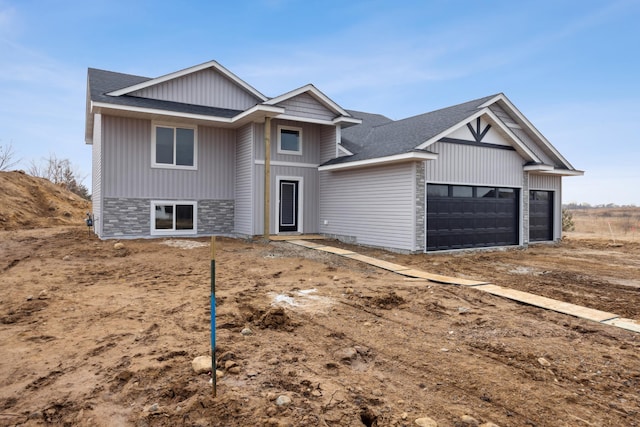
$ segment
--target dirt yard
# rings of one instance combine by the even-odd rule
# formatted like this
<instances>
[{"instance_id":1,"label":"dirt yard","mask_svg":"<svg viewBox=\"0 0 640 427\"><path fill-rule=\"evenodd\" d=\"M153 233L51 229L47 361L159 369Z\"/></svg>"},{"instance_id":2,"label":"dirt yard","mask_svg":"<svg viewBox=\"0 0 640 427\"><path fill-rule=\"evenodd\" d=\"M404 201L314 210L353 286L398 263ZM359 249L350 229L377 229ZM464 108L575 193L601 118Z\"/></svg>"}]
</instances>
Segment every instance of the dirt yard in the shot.
<instances>
[{"instance_id":1,"label":"dirt yard","mask_svg":"<svg viewBox=\"0 0 640 427\"><path fill-rule=\"evenodd\" d=\"M415 281L349 259L280 242L264 243L218 238L217 253L218 396L213 399L209 373L194 374L192 359L210 353L209 268L209 239L122 241L123 249L89 236L84 226L43 229L0 231L0 425L166 426L417 426L416 419L429 418L441 426L614 426L639 426L640 418L640 334L524 305L468 288ZM640 242L570 239L559 245L537 245L529 249L426 256L406 256L359 248L355 251L436 273L478 279L640 319Z\"/></svg>"}]
</instances>

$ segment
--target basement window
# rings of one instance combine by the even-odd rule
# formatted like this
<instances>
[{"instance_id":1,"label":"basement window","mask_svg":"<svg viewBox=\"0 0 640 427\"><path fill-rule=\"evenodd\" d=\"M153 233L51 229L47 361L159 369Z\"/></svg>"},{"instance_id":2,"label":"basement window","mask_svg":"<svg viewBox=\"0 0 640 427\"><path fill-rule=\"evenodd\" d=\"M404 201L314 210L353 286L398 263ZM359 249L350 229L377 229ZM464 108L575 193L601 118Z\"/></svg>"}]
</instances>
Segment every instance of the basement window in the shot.
<instances>
[{"instance_id":1,"label":"basement window","mask_svg":"<svg viewBox=\"0 0 640 427\"><path fill-rule=\"evenodd\" d=\"M151 235L174 235L197 234L197 202L179 201L153 201L151 204Z\"/></svg>"}]
</instances>

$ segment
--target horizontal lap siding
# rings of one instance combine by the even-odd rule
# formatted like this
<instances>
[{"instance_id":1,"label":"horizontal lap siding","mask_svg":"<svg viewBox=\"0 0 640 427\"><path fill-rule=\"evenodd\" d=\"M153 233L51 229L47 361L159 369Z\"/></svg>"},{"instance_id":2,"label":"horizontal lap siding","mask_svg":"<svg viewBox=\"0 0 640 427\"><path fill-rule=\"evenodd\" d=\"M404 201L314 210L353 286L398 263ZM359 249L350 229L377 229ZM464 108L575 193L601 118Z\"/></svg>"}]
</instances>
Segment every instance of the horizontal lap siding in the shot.
<instances>
[{"instance_id":1,"label":"horizontal lap siding","mask_svg":"<svg viewBox=\"0 0 640 427\"><path fill-rule=\"evenodd\" d=\"M415 176L413 163L382 167L345 171L321 172L321 189L320 232L325 234L355 237L359 244L408 250L414 250L415 242ZM329 224L324 224L325 219Z\"/></svg>"},{"instance_id":2,"label":"horizontal lap siding","mask_svg":"<svg viewBox=\"0 0 640 427\"><path fill-rule=\"evenodd\" d=\"M244 110L257 104L258 100L225 77L212 69L208 69L133 92L131 95L155 99L199 105L229 109Z\"/></svg>"},{"instance_id":3,"label":"horizontal lap siding","mask_svg":"<svg viewBox=\"0 0 640 427\"><path fill-rule=\"evenodd\" d=\"M437 183L522 187L523 160L516 151L439 142L428 147L432 151L438 153L438 160L426 162L426 182Z\"/></svg>"},{"instance_id":4,"label":"horizontal lap siding","mask_svg":"<svg viewBox=\"0 0 640 427\"><path fill-rule=\"evenodd\" d=\"M324 120L332 120L337 115L329 110L310 95L306 93L304 93L280 103L277 106L285 108L285 114L293 116Z\"/></svg>"},{"instance_id":5,"label":"horizontal lap siding","mask_svg":"<svg viewBox=\"0 0 640 427\"><path fill-rule=\"evenodd\" d=\"M252 174L253 170L253 124L249 124L238 130L236 152L237 163L236 170L235 192L236 196L235 211L235 231L240 234L253 235L253 224L252 220L253 206L253 195L252 191L253 178Z\"/></svg>"},{"instance_id":6,"label":"horizontal lap siding","mask_svg":"<svg viewBox=\"0 0 640 427\"><path fill-rule=\"evenodd\" d=\"M103 143L104 197L133 198L180 199L192 200L215 199L235 199L235 131L231 130L198 126L198 170L184 170L151 168L151 124L150 120L103 116Z\"/></svg>"}]
</instances>

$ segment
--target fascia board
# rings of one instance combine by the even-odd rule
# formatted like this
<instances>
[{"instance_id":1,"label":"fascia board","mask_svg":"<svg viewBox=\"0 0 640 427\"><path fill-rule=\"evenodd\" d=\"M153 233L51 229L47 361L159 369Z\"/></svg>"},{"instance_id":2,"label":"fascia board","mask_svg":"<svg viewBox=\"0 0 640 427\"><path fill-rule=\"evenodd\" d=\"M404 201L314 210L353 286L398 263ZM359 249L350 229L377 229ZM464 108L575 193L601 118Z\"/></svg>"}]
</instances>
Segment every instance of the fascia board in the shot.
<instances>
[{"instance_id":1,"label":"fascia board","mask_svg":"<svg viewBox=\"0 0 640 427\"><path fill-rule=\"evenodd\" d=\"M524 167L524 171L528 171L532 172L537 171L552 171L555 167L551 165L541 164L537 164L535 165L529 165Z\"/></svg>"},{"instance_id":2,"label":"fascia board","mask_svg":"<svg viewBox=\"0 0 640 427\"><path fill-rule=\"evenodd\" d=\"M518 120L528 128L539 140L543 144L555 155L561 160L568 169L574 170L573 166L561 154L537 129L515 106L503 93L482 105L487 107L496 102L501 101L506 106L510 113L516 116Z\"/></svg>"},{"instance_id":3,"label":"fascia board","mask_svg":"<svg viewBox=\"0 0 640 427\"><path fill-rule=\"evenodd\" d=\"M543 175L569 176L582 176L584 175L584 171L572 169L573 170L563 169L552 169L554 170L546 171L539 171L536 173Z\"/></svg>"},{"instance_id":4,"label":"fascia board","mask_svg":"<svg viewBox=\"0 0 640 427\"><path fill-rule=\"evenodd\" d=\"M412 152L410 153L405 153L396 155L364 160L357 161L332 165L321 166L317 169L320 171L345 170L373 166L379 166L389 164L412 161L435 160L438 158L438 154L432 153L420 153Z\"/></svg>"},{"instance_id":5,"label":"fascia board","mask_svg":"<svg viewBox=\"0 0 640 427\"><path fill-rule=\"evenodd\" d=\"M277 115L277 119L294 121L310 123L326 125L334 125L333 121L320 119L311 118L300 116L296 116L284 114ZM284 113L284 108L278 107L274 108L280 108ZM263 103L259 105L264 105Z\"/></svg>"},{"instance_id":6,"label":"fascia board","mask_svg":"<svg viewBox=\"0 0 640 427\"><path fill-rule=\"evenodd\" d=\"M512 141L516 146L517 151L531 161L542 163L538 156L521 142L519 138L487 107L483 107L482 109L464 119L458 123L433 137L416 147L416 149L424 149L430 145L440 140L440 139L466 125L467 123L485 115L489 117L492 123L500 128Z\"/></svg>"},{"instance_id":7,"label":"fascia board","mask_svg":"<svg viewBox=\"0 0 640 427\"><path fill-rule=\"evenodd\" d=\"M342 116L350 117L350 115L336 103L311 84L306 85L268 100L263 104L274 105L304 93L310 93L315 98L326 106Z\"/></svg>"},{"instance_id":8,"label":"fascia board","mask_svg":"<svg viewBox=\"0 0 640 427\"><path fill-rule=\"evenodd\" d=\"M178 78L209 68L214 68L219 72L250 93L262 101L266 101L268 98L250 85L221 65L216 61L210 61L205 63L191 67L178 71L156 78L131 86L108 93L108 95L115 96L120 96L126 94L152 86L171 80Z\"/></svg>"},{"instance_id":9,"label":"fascia board","mask_svg":"<svg viewBox=\"0 0 640 427\"><path fill-rule=\"evenodd\" d=\"M231 118L225 118L199 114L187 113L156 109L140 107L125 106L116 104L102 103L92 102L91 109L93 113L95 109L101 108L155 115L175 117L219 123L230 124L235 123L252 115L260 113L264 113L265 116L274 117L282 113L284 109L276 107L257 105Z\"/></svg>"},{"instance_id":10,"label":"fascia board","mask_svg":"<svg viewBox=\"0 0 640 427\"><path fill-rule=\"evenodd\" d=\"M336 118L331 122L336 125L341 124L355 125L360 124L362 123L362 119L356 119L358 118L340 116Z\"/></svg>"}]
</instances>

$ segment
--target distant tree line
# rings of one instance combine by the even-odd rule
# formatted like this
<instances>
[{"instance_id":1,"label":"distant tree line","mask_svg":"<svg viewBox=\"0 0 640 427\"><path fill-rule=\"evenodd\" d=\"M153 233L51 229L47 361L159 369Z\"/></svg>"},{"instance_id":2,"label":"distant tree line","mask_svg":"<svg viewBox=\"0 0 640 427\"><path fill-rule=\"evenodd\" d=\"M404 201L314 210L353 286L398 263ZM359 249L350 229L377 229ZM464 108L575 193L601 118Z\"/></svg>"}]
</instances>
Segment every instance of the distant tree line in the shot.
<instances>
[{"instance_id":1,"label":"distant tree line","mask_svg":"<svg viewBox=\"0 0 640 427\"><path fill-rule=\"evenodd\" d=\"M634 204L629 204L619 205L614 203L593 205L584 202L580 203L572 202L570 203L562 205L563 209L571 209L575 210L580 209L584 209L607 208L633 208L638 207Z\"/></svg>"}]
</instances>

